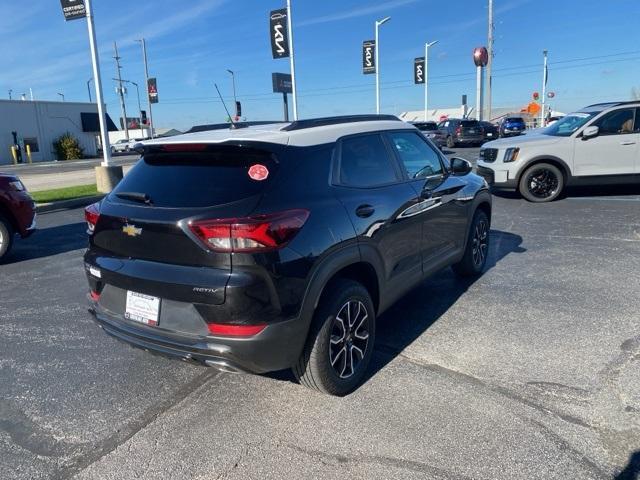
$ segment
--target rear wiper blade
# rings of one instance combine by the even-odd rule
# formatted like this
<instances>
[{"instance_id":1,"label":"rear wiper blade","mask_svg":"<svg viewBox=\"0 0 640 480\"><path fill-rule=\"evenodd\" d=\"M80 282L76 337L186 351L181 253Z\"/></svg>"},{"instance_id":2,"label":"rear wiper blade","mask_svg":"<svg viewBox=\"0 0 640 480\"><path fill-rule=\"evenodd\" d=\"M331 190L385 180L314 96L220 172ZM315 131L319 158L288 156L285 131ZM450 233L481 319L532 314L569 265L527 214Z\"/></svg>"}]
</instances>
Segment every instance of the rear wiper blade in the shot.
<instances>
[{"instance_id":1,"label":"rear wiper blade","mask_svg":"<svg viewBox=\"0 0 640 480\"><path fill-rule=\"evenodd\" d=\"M118 198L135 201L141 203L149 205L153 205L151 198L146 193L134 192L119 192L115 194Z\"/></svg>"}]
</instances>

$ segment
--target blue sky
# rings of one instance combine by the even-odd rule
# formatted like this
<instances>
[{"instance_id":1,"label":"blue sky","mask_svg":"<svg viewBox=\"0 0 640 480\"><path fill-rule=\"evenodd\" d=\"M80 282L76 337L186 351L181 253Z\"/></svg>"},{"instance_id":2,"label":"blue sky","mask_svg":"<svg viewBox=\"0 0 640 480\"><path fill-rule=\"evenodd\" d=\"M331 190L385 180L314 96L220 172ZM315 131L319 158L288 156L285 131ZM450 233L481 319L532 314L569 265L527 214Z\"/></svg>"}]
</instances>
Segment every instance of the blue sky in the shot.
<instances>
[{"instance_id":1,"label":"blue sky","mask_svg":"<svg viewBox=\"0 0 640 480\"><path fill-rule=\"evenodd\" d=\"M382 111L388 114L423 108L423 88L413 85L412 58L423 55L425 41L440 40L430 52L430 107L459 106L461 94L468 93L470 104L475 102L475 76L471 53L474 47L487 44L487 0L293 0L293 10L300 117L371 112L375 109L374 77L361 74L361 42L373 37L373 21L388 15L393 19L381 28L381 53ZM140 47L134 40L143 36L147 37L151 76L158 76L160 103L154 108L155 126L185 128L197 124L223 121L226 116L212 87L215 81L229 100L232 88L227 68L237 71L238 96L248 120L281 118L281 96L271 93L271 71L288 72L288 60L272 60L268 35L268 12L284 6L284 0L159 0L140 2L117 0L93 0L108 113L116 120L120 113L114 82L113 40L118 42L125 78L144 84ZM635 0L494 0L496 26L493 106L525 106L534 91L541 91L542 49L548 49L550 65L549 88L557 94L552 106L565 112L593 102L631 98L632 87L640 87L640 2ZM2 1L0 24L0 65L0 98L7 98L10 87L15 98L32 88L36 99L58 100L57 92L64 92L67 101L87 101L87 81L91 76L86 21L64 22L58 0ZM135 112L137 103L133 87L127 97L128 114Z\"/></svg>"}]
</instances>

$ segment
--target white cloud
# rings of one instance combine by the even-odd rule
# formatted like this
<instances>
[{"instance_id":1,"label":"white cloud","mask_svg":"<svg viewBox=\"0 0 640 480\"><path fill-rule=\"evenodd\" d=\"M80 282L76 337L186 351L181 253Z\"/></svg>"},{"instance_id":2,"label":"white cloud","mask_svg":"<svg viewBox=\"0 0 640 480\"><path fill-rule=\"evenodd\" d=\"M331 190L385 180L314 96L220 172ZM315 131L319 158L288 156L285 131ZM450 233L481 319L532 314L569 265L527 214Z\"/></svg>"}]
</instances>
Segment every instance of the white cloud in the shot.
<instances>
[{"instance_id":1,"label":"white cloud","mask_svg":"<svg viewBox=\"0 0 640 480\"><path fill-rule=\"evenodd\" d=\"M353 10L314 18L297 22L297 26L306 26L339 21L352 18L360 17L372 14L386 11L403 6L415 3L423 0L391 0L380 4L367 7L359 8Z\"/></svg>"}]
</instances>

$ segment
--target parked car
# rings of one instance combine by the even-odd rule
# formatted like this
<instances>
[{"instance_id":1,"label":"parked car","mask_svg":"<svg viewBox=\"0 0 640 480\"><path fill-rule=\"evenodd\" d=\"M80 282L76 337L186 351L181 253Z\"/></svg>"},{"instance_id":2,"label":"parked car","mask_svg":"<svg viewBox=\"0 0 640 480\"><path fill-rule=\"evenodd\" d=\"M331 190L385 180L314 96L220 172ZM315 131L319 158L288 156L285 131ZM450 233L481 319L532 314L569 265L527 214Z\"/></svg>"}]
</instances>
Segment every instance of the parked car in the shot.
<instances>
[{"instance_id":1,"label":"parked car","mask_svg":"<svg viewBox=\"0 0 640 480\"><path fill-rule=\"evenodd\" d=\"M413 122L413 126L422 132L425 137L432 141L436 146L441 147L445 145L446 139L442 132L438 128L438 124L433 121L429 121L425 122Z\"/></svg>"},{"instance_id":2,"label":"parked car","mask_svg":"<svg viewBox=\"0 0 640 480\"><path fill-rule=\"evenodd\" d=\"M484 141L484 132L481 126L477 120L465 119L448 119L439 123L438 128L445 141L447 148L453 148L460 145L481 145Z\"/></svg>"},{"instance_id":3,"label":"parked car","mask_svg":"<svg viewBox=\"0 0 640 480\"><path fill-rule=\"evenodd\" d=\"M303 385L334 395L345 395L360 385L372 355L378 316L429 275L451 264L459 275L480 275L487 259L492 200L485 182L472 172L471 164L463 159L448 160L418 130L392 116L363 115L298 121L291 123L202 132L146 142L142 158L105 199L85 209L90 243L84 258L89 287L90 312L105 332L138 347L231 372L266 372L290 368Z\"/></svg>"},{"instance_id":4,"label":"parked car","mask_svg":"<svg viewBox=\"0 0 640 480\"><path fill-rule=\"evenodd\" d=\"M14 239L17 234L23 238L30 236L35 231L36 225L36 217L35 204L22 182L16 176L0 173L0 261L5 258L12 248Z\"/></svg>"},{"instance_id":5,"label":"parked car","mask_svg":"<svg viewBox=\"0 0 640 480\"><path fill-rule=\"evenodd\" d=\"M485 121L481 121L480 124L484 132L484 137L485 141L490 141L499 138L499 127L491 122Z\"/></svg>"},{"instance_id":6,"label":"parked car","mask_svg":"<svg viewBox=\"0 0 640 480\"><path fill-rule=\"evenodd\" d=\"M496 190L518 190L523 197L532 202L548 202L558 198L566 186L639 183L640 153L640 101L597 104L591 105L564 117L552 125L534 134L489 142L481 149L478 164L478 171Z\"/></svg>"},{"instance_id":7,"label":"parked car","mask_svg":"<svg viewBox=\"0 0 640 480\"><path fill-rule=\"evenodd\" d=\"M504 137L520 135L526 130L526 125L522 117L506 117L500 122L499 131L499 136Z\"/></svg>"},{"instance_id":8,"label":"parked car","mask_svg":"<svg viewBox=\"0 0 640 480\"><path fill-rule=\"evenodd\" d=\"M128 152L132 150L136 144L144 140L145 139L132 139L128 140L124 139L121 139L111 145L111 153L119 153Z\"/></svg>"}]
</instances>

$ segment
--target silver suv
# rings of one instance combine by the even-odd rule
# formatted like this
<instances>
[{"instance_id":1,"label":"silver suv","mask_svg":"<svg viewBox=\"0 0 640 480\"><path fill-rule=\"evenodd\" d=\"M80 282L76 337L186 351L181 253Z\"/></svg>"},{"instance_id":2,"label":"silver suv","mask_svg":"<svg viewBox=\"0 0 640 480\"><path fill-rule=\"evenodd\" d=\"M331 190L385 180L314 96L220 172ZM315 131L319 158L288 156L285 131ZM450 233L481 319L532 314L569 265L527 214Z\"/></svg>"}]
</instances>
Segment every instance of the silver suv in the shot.
<instances>
[{"instance_id":1,"label":"silver suv","mask_svg":"<svg viewBox=\"0 0 640 480\"><path fill-rule=\"evenodd\" d=\"M547 128L518 137L501 139L487 143L481 148L477 172L496 190L516 190L526 199L533 202L548 202L558 198L566 186L639 183L640 177L640 101L591 105L565 117Z\"/></svg>"}]
</instances>

